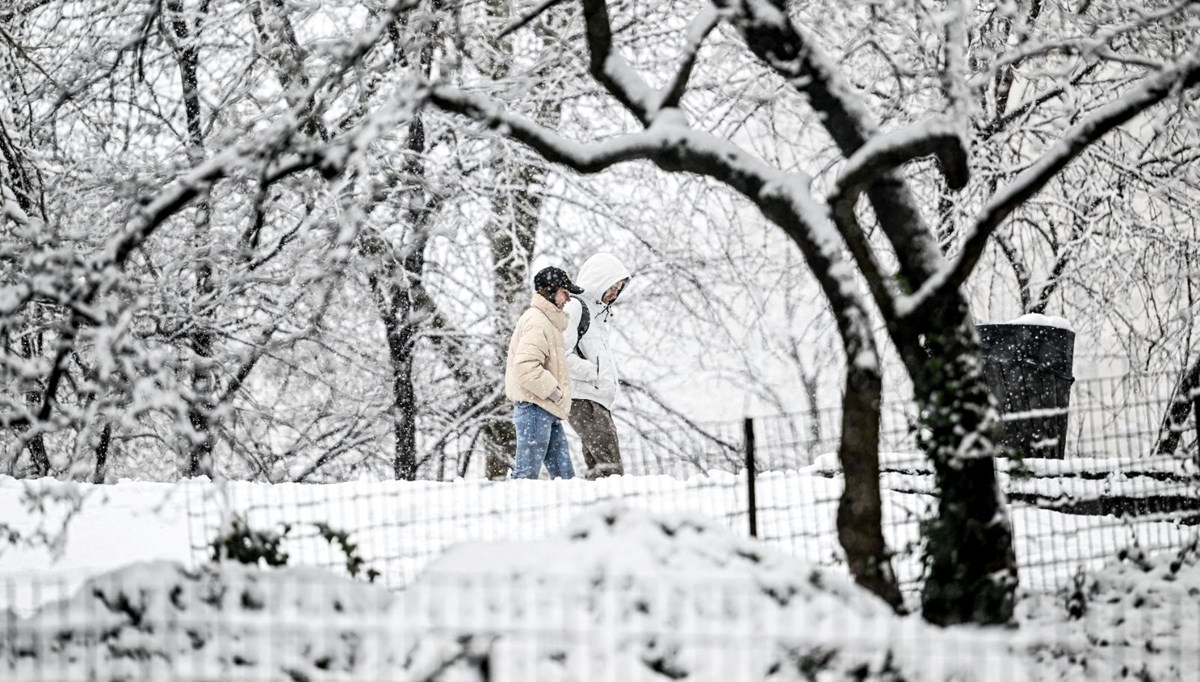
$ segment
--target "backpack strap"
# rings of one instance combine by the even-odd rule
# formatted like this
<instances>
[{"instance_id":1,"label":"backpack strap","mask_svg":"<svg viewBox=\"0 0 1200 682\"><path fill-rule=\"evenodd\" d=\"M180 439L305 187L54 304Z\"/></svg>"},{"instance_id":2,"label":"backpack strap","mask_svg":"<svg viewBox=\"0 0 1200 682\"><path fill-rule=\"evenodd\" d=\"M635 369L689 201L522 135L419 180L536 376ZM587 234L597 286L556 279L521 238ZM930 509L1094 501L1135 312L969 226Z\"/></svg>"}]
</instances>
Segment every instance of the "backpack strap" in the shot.
<instances>
[{"instance_id":1,"label":"backpack strap","mask_svg":"<svg viewBox=\"0 0 1200 682\"><path fill-rule=\"evenodd\" d=\"M580 302L581 310L581 315L577 327L577 336L573 352L582 358L587 359L580 348L580 341L590 327L590 320L591 314L588 305L582 299L575 295L570 296Z\"/></svg>"}]
</instances>

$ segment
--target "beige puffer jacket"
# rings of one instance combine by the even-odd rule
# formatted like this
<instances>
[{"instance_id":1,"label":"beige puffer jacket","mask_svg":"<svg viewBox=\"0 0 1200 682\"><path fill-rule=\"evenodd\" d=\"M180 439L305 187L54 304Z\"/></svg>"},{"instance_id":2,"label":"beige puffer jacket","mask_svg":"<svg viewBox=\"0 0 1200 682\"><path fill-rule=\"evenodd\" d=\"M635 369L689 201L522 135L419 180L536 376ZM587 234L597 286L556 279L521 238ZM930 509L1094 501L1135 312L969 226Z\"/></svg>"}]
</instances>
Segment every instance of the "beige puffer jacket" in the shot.
<instances>
[{"instance_id":1,"label":"beige puffer jacket","mask_svg":"<svg viewBox=\"0 0 1200 682\"><path fill-rule=\"evenodd\" d=\"M571 404L571 393L565 354L563 333L567 324L567 315L543 296L534 294L529 308L519 317L508 347L505 377L506 397L515 402L531 402L562 419L568 418ZM552 402L548 399L558 387L562 394L558 401Z\"/></svg>"}]
</instances>

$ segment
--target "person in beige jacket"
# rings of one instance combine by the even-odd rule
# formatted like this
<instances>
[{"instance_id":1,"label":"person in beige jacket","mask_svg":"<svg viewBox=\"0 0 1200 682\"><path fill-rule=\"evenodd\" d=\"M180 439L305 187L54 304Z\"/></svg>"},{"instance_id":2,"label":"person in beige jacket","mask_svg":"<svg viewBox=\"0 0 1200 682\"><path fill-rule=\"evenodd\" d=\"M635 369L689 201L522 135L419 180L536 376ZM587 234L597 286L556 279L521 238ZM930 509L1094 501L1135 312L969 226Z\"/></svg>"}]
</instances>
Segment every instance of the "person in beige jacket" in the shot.
<instances>
[{"instance_id":1,"label":"person in beige jacket","mask_svg":"<svg viewBox=\"0 0 1200 682\"><path fill-rule=\"evenodd\" d=\"M567 325L567 314L561 310L572 294L582 293L582 289L573 285L565 272L559 268L547 267L538 272L534 279L535 291L530 306L518 320L509 343L505 375L506 397L514 402L514 423L517 435L516 462L512 478L537 479L544 463L550 478L573 479L574 473L562 420L568 418L571 407L571 393L563 333Z\"/></svg>"}]
</instances>

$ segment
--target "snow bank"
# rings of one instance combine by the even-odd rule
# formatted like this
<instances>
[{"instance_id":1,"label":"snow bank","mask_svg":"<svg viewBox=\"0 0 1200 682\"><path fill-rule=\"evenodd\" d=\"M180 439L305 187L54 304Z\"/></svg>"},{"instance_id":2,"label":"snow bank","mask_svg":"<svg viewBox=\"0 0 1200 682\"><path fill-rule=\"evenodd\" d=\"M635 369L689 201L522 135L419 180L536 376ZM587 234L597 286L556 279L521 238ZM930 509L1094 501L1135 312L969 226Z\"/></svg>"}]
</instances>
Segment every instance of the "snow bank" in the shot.
<instances>
[{"instance_id":1,"label":"snow bank","mask_svg":"<svg viewBox=\"0 0 1200 682\"><path fill-rule=\"evenodd\" d=\"M896 617L886 606L841 575L797 561L699 516L658 514L608 506L574 518L563 531L543 540L463 544L436 560L407 591L400 594L312 569L257 570L229 564L189 571L172 562L146 562L93 578L75 595L26 618L0 613L0 679L52 679L293 680L498 681L618 680L629 682L849 679L870 680L989 680L1192 679L1200 666L1200 603L1200 569L1195 546L1159 561L1134 552L1057 592L1020 601L1018 630L935 629L912 617Z\"/></svg>"},{"instance_id":2,"label":"snow bank","mask_svg":"<svg viewBox=\"0 0 1200 682\"><path fill-rule=\"evenodd\" d=\"M461 545L436 561L408 591L394 597L377 587L310 570L257 571L238 566L209 567L192 573L166 561L141 564L93 579L77 595L26 618L7 617L0 652L0 679L32 679L51 671L61 680L122 678L149 679L342 680L542 680L703 681L834 679L887 680L1031 680L1030 671L1014 653L1011 634L962 629L935 629L912 618L899 618L877 599L839 575L791 559L699 517L660 515L612 507L579 516L563 532L545 540Z\"/></svg>"},{"instance_id":3,"label":"snow bank","mask_svg":"<svg viewBox=\"0 0 1200 682\"><path fill-rule=\"evenodd\" d=\"M414 609L434 617L424 625L459 633L477 633L499 624L519 630L560 632L561 654L554 659L519 638L509 644L502 632L497 641L514 680L522 670L559 671L543 679L597 679L780 680L809 679L1008 680L1031 679L1007 637L968 629L935 629L913 618L899 618L877 598L836 572L806 564L781 554L759 542L734 535L713 521L690 515L652 515L616 506L578 517L562 534L540 541L471 544L454 548L433 564L405 598L431 586L454 585L467 610L439 609ZM979 667L980 659L996 662L998 666Z\"/></svg>"},{"instance_id":4,"label":"snow bank","mask_svg":"<svg viewBox=\"0 0 1200 682\"><path fill-rule=\"evenodd\" d=\"M162 560L191 563L187 513L187 495L198 495L210 485L201 482L177 484L123 481L115 485L96 485L50 479L22 480L0 474L0 527L7 531L9 542L0 542L0 579L39 581L39 591L8 589L0 592L0 610L9 605L27 613L42 602L67 596L88 577L136 562Z\"/></svg>"},{"instance_id":5,"label":"snow bank","mask_svg":"<svg viewBox=\"0 0 1200 682\"><path fill-rule=\"evenodd\" d=\"M202 680L232 679L257 680L330 679L330 674L380 669L389 649L380 629L369 624L381 622L393 603L390 594L380 588L305 568L263 572L239 565L209 566L193 573L172 562L144 562L89 579L84 588L69 599L46 606L30 618L18 618L10 612L2 618L5 637L0 638L0 678L11 680L55 679L64 682L105 679Z\"/></svg>"}]
</instances>

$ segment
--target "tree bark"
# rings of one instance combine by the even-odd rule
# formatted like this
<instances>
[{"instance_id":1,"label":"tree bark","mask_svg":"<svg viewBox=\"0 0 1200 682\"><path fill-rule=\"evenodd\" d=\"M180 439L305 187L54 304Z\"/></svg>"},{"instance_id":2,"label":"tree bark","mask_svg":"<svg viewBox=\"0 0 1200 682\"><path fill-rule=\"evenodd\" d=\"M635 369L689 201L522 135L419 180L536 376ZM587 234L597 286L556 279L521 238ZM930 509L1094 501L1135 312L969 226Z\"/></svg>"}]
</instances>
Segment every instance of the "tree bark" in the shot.
<instances>
[{"instance_id":1,"label":"tree bark","mask_svg":"<svg viewBox=\"0 0 1200 682\"><path fill-rule=\"evenodd\" d=\"M394 441L393 472L396 480L416 480L419 465L416 439L417 429L417 405L416 388L413 381L413 361L420 329L432 317L432 306L424 291L425 251L437 203L422 187L414 190L414 202L406 213L410 225L409 242L403 250L406 255L400 257L399 251L375 235L364 239L360 248L366 256L382 261L377 265L382 271L375 271L368 277L385 330L391 368L392 398L391 415ZM423 156L426 152L424 121L418 113L410 122L408 129L408 159L405 165L405 174L419 182L425 179Z\"/></svg>"},{"instance_id":2,"label":"tree bark","mask_svg":"<svg viewBox=\"0 0 1200 682\"><path fill-rule=\"evenodd\" d=\"M1164 416L1160 430L1158 442L1155 449L1155 454L1166 456L1174 455L1179 446L1189 414L1195 412L1197 421L1198 455L1200 458L1200 411L1196 411L1200 406L1200 356L1188 367L1180 378L1179 384Z\"/></svg>"},{"instance_id":3,"label":"tree bark","mask_svg":"<svg viewBox=\"0 0 1200 682\"><path fill-rule=\"evenodd\" d=\"M389 303L390 308L384 315L392 374L393 403L391 409L394 441L393 472L396 480L416 480L418 464L416 437L416 420L417 406L412 374L414 349L417 329L413 319L413 302L405 286L391 286L392 294ZM402 274L393 272L392 277L405 277L406 272Z\"/></svg>"},{"instance_id":4,"label":"tree bark","mask_svg":"<svg viewBox=\"0 0 1200 682\"><path fill-rule=\"evenodd\" d=\"M99 442L95 451L96 461L91 483L98 484L103 484L106 479L108 455L111 441L112 427L111 421L104 425L101 433Z\"/></svg>"},{"instance_id":5,"label":"tree bark","mask_svg":"<svg viewBox=\"0 0 1200 682\"><path fill-rule=\"evenodd\" d=\"M41 477L50 475L51 465L48 453L45 446L44 435L40 432L35 432L27 441L27 447L30 453L34 476ZM26 391L25 398L32 412L36 412L49 397L35 391ZM23 337L21 343L21 357L32 360L41 353L35 349L35 344L30 341L28 337ZM40 420L30 424L29 428L36 429L39 424ZM42 344L36 343L37 348Z\"/></svg>"},{"instance_id":6,"label":"tree bark","mask_svg":"<svg viewBox=\"0 0 1200 682\"><path fill-rule=\"evenodd\" d=\"M916 400L932 431L921 445L934 464L941 497L937 518L927 526L926 560L930 567L923 599L923 615L933 623L1003 623L1011 619L1016 583L1016 567L1011 530L994 471L989 395L983 379L978 347L965 300L956 288L927 306L940 314L897 316L892 293L873 280L878 276L874 253L854 228L853 203L833 208L843 235L865 276L912 377ZM827 56L789 21L777 21L771 13L784 12L783 3L739 4L721 0L749 47L761 60L805 95L843 155L849 159L882 134L867 105ZM870 168L865 193L881 228L896 253L901 292L914 291L935 275L945 262L935 236L923 218L919 202L900 169L880 158ZM969 179L965 147L947 141L935 152L949 188L960 189Z\"/></svg>"},{"instance_id":7,"label":"tree bark","mask_svg":"<svg viewBox=\"0 0 1200 682\"><path fill-rule=\"evenodd\" d=\"M920 411L918 445L933 463L939 500L937 515L925 525L927 575L922 597L922 614L927 621L940 625L967 624L1003 624L1011 621L1018 581L1012 531L1007 512L1007 504L997 479L995 466L998 438L998 413L984 378L976 333L967 315L965 301L957 300L948 305L939 322L892 330L914 380L914 394Z\"/></svg>"},{"instance_id":8,"label":"tree bark","mask_svg":"<svg viewBox=\"0 0 1200 682\"><path fill-rule=\"evenodd\" d=\"M839 541L846 554L850 570L857 583L879 596L898 612L904 612L903 600L891 563L891 555L882 532L882 517L878 454L882 381L878 371L849 364L842 404L842 435L838 453L844 476L844 490L839 503L836 522Z\"/></svg>"},{"instance_id":9,"label":"tree bark","mask_svg":"<svg viewBox=\"0 0 1200 682\"><path fill-rule=\"evenodd\" d=\"M192 329L187 336L192 354L191 367L191 397L188 408L188 421L194 433L188 451L183 474L187 477L212 474L215 442L213 418L216 407L216 370L213 359L214 341L209 304L213 290L213 265L209 254L211 206L206 192L197 203L193 227L193 244L201 253L194 261L196 300L203 308L193 311ZM185 14L182 0L168 0L165 6L174 40L172 45L178 66L185 116L188 152L194 166L204 161L205 152L198 75L199 51L197 35Z\"/></svg>"},{"instance_id":10,"label":"tree bark","mask_svg":"<svg viewBox=\"0 0 1200 682\"><path fill-rule=\"evenodd\" d=\"M27 214L40 213L44 223L45 217L43 204L34 201L41 193L35 189L39 184L25 166L25 161L18 146L10 139L4 123L0 122L0 180L10 188L21 210ZM49 475L51 466L43 434L36 431L27 441L27 447L30 453L34 474L40 477ZM25 316L21 316L26 322L21 341L20 358L31 360L41 353L41 332L36 330L36 325ZM36 389L25 392L25 401L32 412L36 412L46 397ZM36 343L30 341L29 334L37 335ZM36 423L26 428L36 428ZM20 458L18 451L13 457Z\"/></svg>"}]
</instances>

